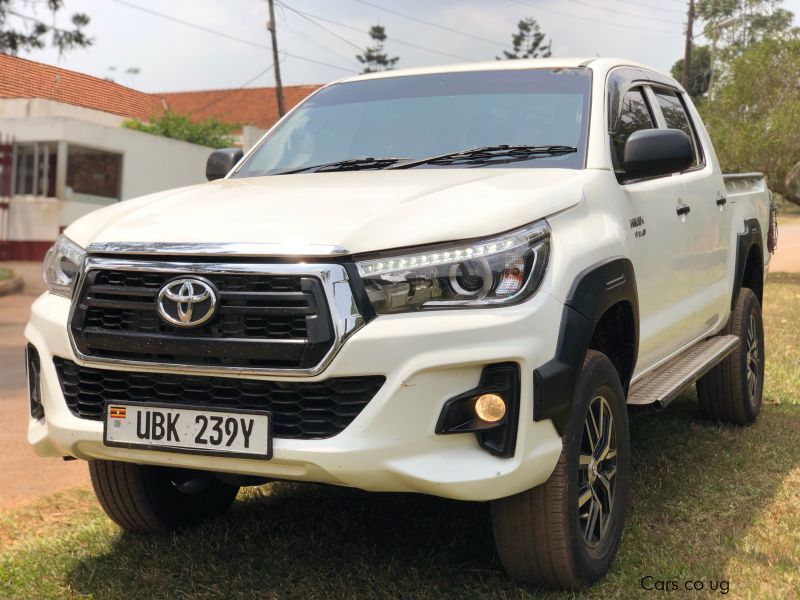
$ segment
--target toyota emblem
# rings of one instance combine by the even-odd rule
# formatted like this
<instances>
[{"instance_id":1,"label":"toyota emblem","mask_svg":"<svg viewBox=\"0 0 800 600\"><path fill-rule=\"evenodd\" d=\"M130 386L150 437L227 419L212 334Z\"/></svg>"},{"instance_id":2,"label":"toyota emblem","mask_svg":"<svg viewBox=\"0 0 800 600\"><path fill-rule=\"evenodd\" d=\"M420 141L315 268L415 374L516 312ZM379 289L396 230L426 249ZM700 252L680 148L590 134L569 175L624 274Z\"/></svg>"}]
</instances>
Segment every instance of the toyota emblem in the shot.
<instances>
[{"instance_id":1,"label":"toyota emblem","mask_svg":"<svg viewBox=\"0 0 800 600\"><path fill-rule=\"evenodd\" d=\"M156 301L158 313L163 320L178 327L196 327L206 322L214 316L217 306L217 292L212 283L200 278L182 278L169 281L159 291Z\"/></svg>"}]
</instances>

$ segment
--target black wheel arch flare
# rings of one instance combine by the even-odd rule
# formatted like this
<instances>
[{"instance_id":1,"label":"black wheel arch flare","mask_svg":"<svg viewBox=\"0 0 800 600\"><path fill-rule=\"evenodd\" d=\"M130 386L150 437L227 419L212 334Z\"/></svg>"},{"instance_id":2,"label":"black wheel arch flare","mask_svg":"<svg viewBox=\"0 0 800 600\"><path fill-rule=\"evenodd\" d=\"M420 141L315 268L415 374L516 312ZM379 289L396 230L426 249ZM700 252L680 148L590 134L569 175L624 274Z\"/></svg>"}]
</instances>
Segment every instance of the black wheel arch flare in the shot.
<instances>
[{"instance_id":1,"label":"black wheel arch flare","mask_svg":"<svg viewBox=\"0 0 800 600\"><path fill-rule=\"evenodd\" d=\"M761 225L757 218L751 218L744 221L744 232L737 235L736 246L736 256L733 287L731 302L731 310L733 311L737 303L738 297L744 282L747 268L747 260L751 250L754 246L759 248L763 261L763 239ZM759 297L761 301L760 293L762 289L753 290ZM760 266L763 277L763 262Z\"/></svg>"},{"instance_id":2,"label":"black wheel arch flare","mask_svg":"<svg viewBox=\"0 0 800 600\"><path fill-rule=\"evenodd\" d=\"M618 257L593 265L578 275L567 297L562 314L556 352L551 360L534 370L533 419L537 421L552 419L560 435L566 431L574 398L576 383L598 322L611 307L621 302L627 302L633 308L634 334L634 364L638 354L639 324L638 295L633 265L628 258Z\"/></svg>"}]
</instances>

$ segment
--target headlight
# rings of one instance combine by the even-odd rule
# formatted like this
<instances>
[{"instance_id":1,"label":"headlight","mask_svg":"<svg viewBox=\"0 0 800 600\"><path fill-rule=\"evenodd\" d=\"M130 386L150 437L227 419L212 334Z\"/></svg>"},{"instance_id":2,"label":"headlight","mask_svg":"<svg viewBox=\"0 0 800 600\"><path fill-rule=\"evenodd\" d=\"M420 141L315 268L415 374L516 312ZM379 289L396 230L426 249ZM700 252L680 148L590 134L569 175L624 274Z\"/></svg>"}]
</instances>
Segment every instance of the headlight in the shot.
<instances>
[{"instance_id":1,"label":"headlight","mask_svg":"<svg viewBox=\"0 0 800 600\"><path fill-rule=\"evenodd\" d=\"M376 312L380 314L403 312L422 309L467 308L509 305L524 300L537 290L545 274L550 248L549 228L546 222L540 221L524 228L493 238L438 247L416 252L361 261L357 265L369 298Z\"/></svg>"},{"instance_id":2,"label":"headlight","mask_svg":"<svg viewBox=\"0 0 800 600\"><path fill-rule=\"evenodd\" d=\"M56 242L48 251L44 260L44 267L43 278L48 290L52 293L67 298L71 298L86 255L83 249L62 234Z\"/></svg>"}]
</instances>

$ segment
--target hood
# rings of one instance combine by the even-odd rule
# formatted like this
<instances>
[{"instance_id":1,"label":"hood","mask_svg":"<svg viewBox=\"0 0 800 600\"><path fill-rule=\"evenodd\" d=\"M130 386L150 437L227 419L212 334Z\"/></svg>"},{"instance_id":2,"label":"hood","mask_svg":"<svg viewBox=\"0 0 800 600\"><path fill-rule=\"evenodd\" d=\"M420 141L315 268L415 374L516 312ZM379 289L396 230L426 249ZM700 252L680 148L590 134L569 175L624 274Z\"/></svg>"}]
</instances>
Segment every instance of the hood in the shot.
<instances>
[{"instance_id":1,"label":"hood","mask_svg":"<svg viewBox=\"0 0 800 600\"><path fill-rule=\"evenodd\" d=\"M127 242L197 244L241 243L338 246L357 253L486 236L510 230L568 208L581 200L584 171L559 169L422 169L389 171L361 171L288 175L225 180L163 192L124 202L96 211L74 223L64 233L84 248L90 243Z\"/></svg>"}]
</instances>

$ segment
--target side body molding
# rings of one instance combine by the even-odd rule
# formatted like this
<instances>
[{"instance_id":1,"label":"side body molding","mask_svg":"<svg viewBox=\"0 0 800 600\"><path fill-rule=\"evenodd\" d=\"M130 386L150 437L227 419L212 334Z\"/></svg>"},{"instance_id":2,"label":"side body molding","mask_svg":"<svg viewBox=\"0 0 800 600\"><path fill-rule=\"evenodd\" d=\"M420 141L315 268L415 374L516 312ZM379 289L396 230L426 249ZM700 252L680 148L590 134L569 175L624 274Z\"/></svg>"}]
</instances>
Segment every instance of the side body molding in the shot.
<instances>
[{"instance_id":1,"label":"side body molding","mask_svg":"<svg viewBox=\"0 0 800 600\"><path fill-rule=\"evenodd\" d=\"M632 263L626 258L615 258L591 267L580 274L574 283L563 310L555 357L534 371L534 421L552 419L559 433L563 436L567 426L574 397L576 382L597 324L609 308L621 302L628 302L633 312L634 329L632 333L634 365L638 353L639 327L638 292Z\"/></svg>"}]
</instances>

